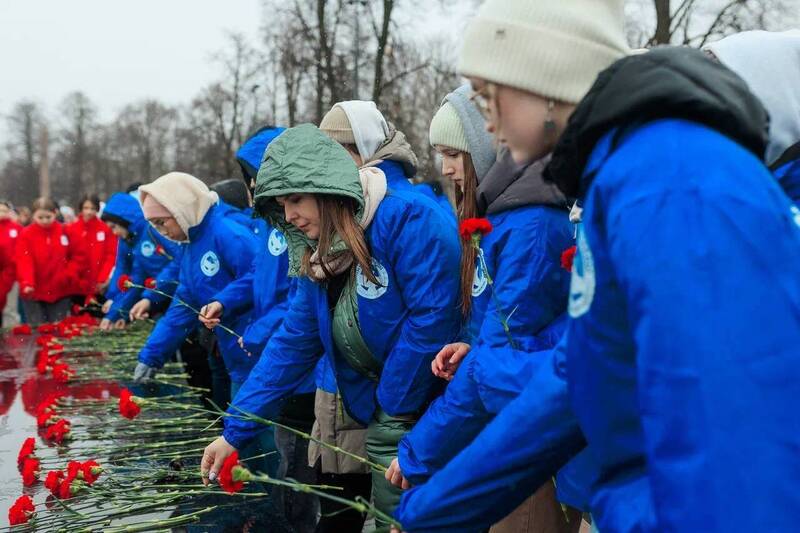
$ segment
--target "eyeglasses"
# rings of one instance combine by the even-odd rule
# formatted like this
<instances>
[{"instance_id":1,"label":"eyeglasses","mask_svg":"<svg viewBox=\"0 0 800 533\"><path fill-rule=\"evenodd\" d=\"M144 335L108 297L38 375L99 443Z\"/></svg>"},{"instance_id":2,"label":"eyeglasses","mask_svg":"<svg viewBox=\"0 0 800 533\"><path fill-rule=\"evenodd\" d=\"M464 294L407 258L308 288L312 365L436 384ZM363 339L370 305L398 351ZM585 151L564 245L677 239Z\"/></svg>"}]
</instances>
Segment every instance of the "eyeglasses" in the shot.
<instances>
[{"instance_id":1,"label":"eyeglasses","mask_svg":"<svg viewBox=\"0 0 800 533\"><path fill-rule=\"evenodd\" d=\"M478 91L473 91L470 97L470 101L474 103L485 120L489 121L491 117L490 106L489 104L492 97L492 84L486 83Z\"/></svg>"}]
</instances>

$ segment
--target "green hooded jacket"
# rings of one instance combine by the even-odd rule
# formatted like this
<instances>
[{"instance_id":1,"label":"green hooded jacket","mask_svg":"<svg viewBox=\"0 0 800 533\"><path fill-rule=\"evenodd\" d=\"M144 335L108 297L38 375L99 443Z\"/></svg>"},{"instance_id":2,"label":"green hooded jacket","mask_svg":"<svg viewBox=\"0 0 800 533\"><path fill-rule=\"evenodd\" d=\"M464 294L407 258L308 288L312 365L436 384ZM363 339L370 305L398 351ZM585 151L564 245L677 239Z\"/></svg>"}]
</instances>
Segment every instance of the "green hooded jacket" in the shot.
<instances>
[{"instance_id":1,"label":"green hooded jacket","mask_svg":"<svg viewBox=\"0 0 800 533\"><path fill-rule=\"evenodd\" d=\"M357 167L345 149L311 124L303 124L286 130L271 143L265 154L257 174L254 203L257 214L266 219L283 233L287 240L289 259L289 276L298 276L306 248L316 248L316 241L309 239L298 229L285 220L284 211L274 197L295 194L325 194L346 196L355 200L359 207L356 217L360 218L364 203L363 193ZM333 244L333 253L346 245L341 240Z\"/></svg>"}]
</instances>

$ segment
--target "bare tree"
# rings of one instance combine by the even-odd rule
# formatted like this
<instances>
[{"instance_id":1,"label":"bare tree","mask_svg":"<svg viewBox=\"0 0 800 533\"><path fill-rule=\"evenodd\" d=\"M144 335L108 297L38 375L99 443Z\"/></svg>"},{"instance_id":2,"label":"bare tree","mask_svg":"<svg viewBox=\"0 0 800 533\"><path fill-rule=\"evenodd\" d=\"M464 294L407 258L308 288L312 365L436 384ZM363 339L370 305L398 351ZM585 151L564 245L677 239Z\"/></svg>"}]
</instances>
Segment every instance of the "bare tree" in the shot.
<instances>
[{"instance_id":1,"label":"bare tree","mask_svg":"<svg viewBox=\"0 0 800 533\"><path fill-rule=\"evenodd\" d=\"M44 122L43 114L38 104L31 101L25 100L16 104L7 116L7 125L9 140L6 145L7 159L2 172L3 177L2 182L3 194L18 203L28 203L38 195L38 176L40 129Z\"/></svg>"},{"instance_id":2,"label":"bare tree","mask_svg":"<svg viewBox=\"0 0 800 533\"><path fill-rule=\"evenodd\" d=\"M626 8L628 19L628 38L633 47L642 47L663 44L675 44L699 47L730 34L753 29L779 30L787 28L798 22L797 0L706 0L702 2L695 0L630 0Z\"/></svg>"},{"instance_id":3,"label":"bare tree","mask_svg":"<svg viewBox=\"0 0 800 533\"><path fill-rule=\"evenodd\" d=\"M92 149L90 137L96 125L96 108L84 92L76 91L67 95L63 100L60 107L60 114L64 123L60 131L60 154L64 164L58 179L63 187L67 191L96 190L98 185L96 178L92 173L89 164Z\"/></svg>"}]
</instances>

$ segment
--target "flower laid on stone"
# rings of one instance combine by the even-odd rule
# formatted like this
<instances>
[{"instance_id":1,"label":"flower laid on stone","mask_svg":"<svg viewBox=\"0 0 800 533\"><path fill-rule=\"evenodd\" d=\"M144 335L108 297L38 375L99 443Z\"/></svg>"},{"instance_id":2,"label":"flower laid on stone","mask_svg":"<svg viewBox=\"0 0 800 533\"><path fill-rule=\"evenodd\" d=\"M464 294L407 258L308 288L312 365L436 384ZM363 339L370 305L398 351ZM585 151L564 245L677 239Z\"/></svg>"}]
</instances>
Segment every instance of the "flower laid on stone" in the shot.
<instances>
[{"instance_id":1,"label":"flower laid on stone","mask_svg":"<svg viewBox=\"0 0 800 533\"><path fill-rule=\"evenodd\" d=\"M129 389L125 388L120 392L119 403L119 411L122 416L129 419L137 418L141 411L141 407L136 402L137 398L133 396Z\"/></svg>"},{"instance_id":2,"label":"flower laid on stone","mask_svg":"<svg viewBox=\"0 0 800 533\"><path fill-rule=\"evenodd\" d=\"M562 252L560 260L561 264L561 267L571 273L573 267L574 259L576 252L576 247L577 246L573 245Z\"/></svg>"},{"instance_id":3,"label":"flower laid on stone","mask_svg":"<svg viewBox=\"0 0 800 533\"><path fill-rule=\"evenodd\" d=\"M12 328L11 333L15 335L32 335L32 329L29 324L22 324Z\"/></svg>"},{"instance_id":4,"label":"flower laid on stone","mask_svg":"<svg viewBox=\"0 0 800 533\"><path fill-rule=\"evenodd\" d=\"M22 467L25 460L35 458L35 438L31 437L27 437L23 443L18 454L18 468L22 471Z\"/></svg>"},{"instance_id":5,"label":"flower laid on stone","mask_svg":"<svg viewBox=\"0 0 800 533\"><path fill-rule=\"evenodd\" d=\"M56 495L61 482L64 477L64 473L59 470L49 471L45 479L44 486L49 490L55 495Z\"/></svg>"},{"instance_id":6,"label":"flower laid on stone","mask_svg":"<svg viewBox=\"0 0 800 533\"><path fill-rule=\"evenodd\" d=\"M75 371L66 363L60 363L52 366L53 375L57 382L66 383L71 378L75 375Z\"/></svg>"},{"instance_id":7,"label":"flower laid on stone","mask_svg":"<svg viewBox=\"0 0 800 533\"><path fill-rule=\"evenodd\" d=\"M66 439L69 438L70 428L70 423L64 418L58 420L53 424L48 426L45 434L45 438L50 441L60 444Z\"/></svg>"},{"instance_id":8,"label":"flower laid on stone","mask_svg":"<svg viewBox=\"0 0 800 533\"><path fill-rule=\"evenodd\" d=\"M19 525L27 523L35 512L35 507L31 498L24 494L23 496L19 497L11 507L8 512L9 524L12 526Z\"/></svg>"},{"instance_id":9,"label":"flower laid on stone","mask_svg":"<svg viewBox=\"0 0 800 533\"><path fill-rule=\"evenodd\" d=\"M40 463L38 459L34 458L26 458L23 464L22 471L23 486L31 486L39 479Z\"/></svg>"}]
</instances>

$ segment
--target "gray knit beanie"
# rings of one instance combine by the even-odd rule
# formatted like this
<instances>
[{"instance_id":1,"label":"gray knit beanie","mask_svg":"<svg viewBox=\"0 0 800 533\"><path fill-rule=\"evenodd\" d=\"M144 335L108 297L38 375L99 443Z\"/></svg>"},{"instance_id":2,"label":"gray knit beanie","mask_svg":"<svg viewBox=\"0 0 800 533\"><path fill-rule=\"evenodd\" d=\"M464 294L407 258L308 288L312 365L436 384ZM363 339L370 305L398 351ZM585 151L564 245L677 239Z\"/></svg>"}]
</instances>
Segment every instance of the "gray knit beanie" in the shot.
<instances>
[{"instance_id":1,"label":"gray knit beanie","mask_svg":"<svg viewBox=\"0 0 800 533\"><path fill-rule=\"evenodd\" d=\"M430 140L432 145L438 144L458 149L470 154L477 177L479 181L484 177L496 160L496 150L493 143L493 138L486 130L485 121L477 107L471 99L472 91L469 84L464 84L446 96L443 100L440 112L451 107L458 122L458 129L449 125L447 134L439 135L439 126L431 123ZM463 145L457 146L450 144L443 139L444 135L449 135L454 143L461 144L458 134L463 135ZM443 121L451 121L453 117L448 116L450 111L444 111ZM439 115L438 111L434 121Z\"/></svg>"},{"instance_id":2,"label":"gray knit beanie","mask_svg":"<svg viewBox=\"0 0 800 533\"><path fill-rule=\"evenodd\" d=\"M520 89L544 97L568 103L577 103L584 97L600 72L618 59L629 53L623 28L623 0L487 0L467 27L460 59L459 70L461 74Z\"/></svg>"}]
</instances>

